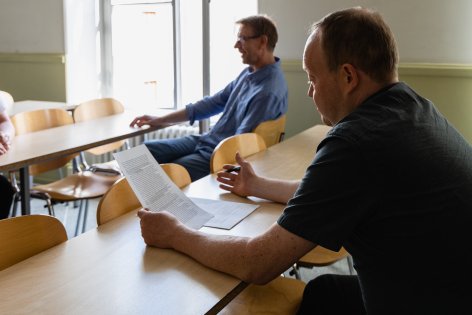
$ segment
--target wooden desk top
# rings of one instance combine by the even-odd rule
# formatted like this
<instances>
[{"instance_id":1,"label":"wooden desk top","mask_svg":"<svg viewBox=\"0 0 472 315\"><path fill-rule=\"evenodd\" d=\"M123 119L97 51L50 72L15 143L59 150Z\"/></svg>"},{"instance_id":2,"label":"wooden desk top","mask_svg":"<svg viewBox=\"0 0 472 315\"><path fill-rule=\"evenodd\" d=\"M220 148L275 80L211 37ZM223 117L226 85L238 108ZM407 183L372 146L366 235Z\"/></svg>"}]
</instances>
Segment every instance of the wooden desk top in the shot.
<instances>
[{"instance_id":1,"label":"wooden desk top","mask_svg":"<svg viewBox=\"0 0 472 315\"><path fill-rule=\"evenodd\" d=\"M139 221L135 212L130 213L35 256L0 272L0 290L3 296L0 300L0 314L200 314L204 314L220 301L226 295L241 282L235 278L205 267L186 256L174 251L147 247L141 239Z\"/></svg>"},{"instance_id":2,"label":"wooden desk top","mask_svg":"<svg viewBox=\"0 0 472 315\"><path fill-rule=\"evenodd\" d=\"M254 155L247 158L252 164L256 173L265 176L283 179L301 179L305 173L306 169L313 160L318 145L331 127L317 125L297 135ZM252 197L246 199L224 191L219 188L219 183L215 180L216 175L212 174L194 182L183 190L188 196L199 197L239 202L257 203L263 206L243 220L244 224L239 224L229 231L214 229L203 227L202 231L218 234L226 234L244 236L255 236L266 230L277 220L284 208L284 205Z\"/></svg>"},{"instance_id":3,"label":"wooden desk top","mask_svg":"<svg viewBox=\"0 0 472 315\"><path fill-rule=\"evenodd\" d=\"M239 279L207 268L188 257L175 251L147 247L141 238L139 223L136 212L132 212L17 264L0 272L0 314L193 314L203 314L217 310L222 300L246 286ZM250 157L257 172L266 175L277 176L278 170L283 177L300 178L306 167L310 162L318 143L325 133L317 127L311 129L265 151ZM230 231L210 228L201 228L209 233L251 236L261 233L274 223L283 209L284 205L262 200L243 198L220 190L212 174L185 188L186 195L206 198L260 203L260 207ZM289 172L287 168L292 168L294 172Z\"/></svg>"},{"instance_id":4,"label":"wooden desk top","mask_svg":"<svg viewBox=\"0 0 472 315\"><path fill-rule=\"evenodd\" d=\"M0 157L0 171L20 168L31 164L61 156L82 151L105 144L143 134L159 128L135 128L129 127L130 122L137 114L127 111L123 113L98 119L49 129L17 136L12 141L11 149L5 154Z\"/></svg>"}]
</instances>

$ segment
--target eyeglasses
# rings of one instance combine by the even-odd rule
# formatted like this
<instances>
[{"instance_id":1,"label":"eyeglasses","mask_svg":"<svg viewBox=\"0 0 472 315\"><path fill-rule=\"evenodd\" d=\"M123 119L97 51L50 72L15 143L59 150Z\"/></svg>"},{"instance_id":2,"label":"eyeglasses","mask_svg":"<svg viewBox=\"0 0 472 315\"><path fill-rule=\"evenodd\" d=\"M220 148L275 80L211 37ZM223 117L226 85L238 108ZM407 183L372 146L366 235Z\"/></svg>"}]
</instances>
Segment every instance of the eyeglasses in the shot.
<instances>
[{"instance_id":1,"label":"eyeglasses","mask_svg":"<svg viewBox=\"0 0 472 315\"><path fill-rule=\"evenodd\" d=\"M237 41L243 43L249 40L258 38L262 36L262 35L247 36L243 36L241 35L237 37Z\"/></svg>"}]
</instances>

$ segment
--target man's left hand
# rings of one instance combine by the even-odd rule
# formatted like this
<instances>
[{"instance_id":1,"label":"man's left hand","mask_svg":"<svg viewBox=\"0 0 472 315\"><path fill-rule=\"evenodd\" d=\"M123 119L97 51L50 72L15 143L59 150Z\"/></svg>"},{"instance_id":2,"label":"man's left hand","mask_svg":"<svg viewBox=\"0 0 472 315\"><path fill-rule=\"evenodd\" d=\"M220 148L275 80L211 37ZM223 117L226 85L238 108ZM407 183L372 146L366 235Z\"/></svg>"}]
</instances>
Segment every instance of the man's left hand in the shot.
<instances>
[{"instance_id":1,"label":"man's left hand","mask_svg":"<svg viewBox=\"0 0 472 315\"><path fill-rule=\"evenodd\" d=\"M173 238L178 235L177 231L185 226L174 216L166 211L158 212L152 212L148 210L142 209L138 211L138 216L141 220L141 232L144 240L147 245L163 248L173 248Z\"/></svg>"}]
</instances>

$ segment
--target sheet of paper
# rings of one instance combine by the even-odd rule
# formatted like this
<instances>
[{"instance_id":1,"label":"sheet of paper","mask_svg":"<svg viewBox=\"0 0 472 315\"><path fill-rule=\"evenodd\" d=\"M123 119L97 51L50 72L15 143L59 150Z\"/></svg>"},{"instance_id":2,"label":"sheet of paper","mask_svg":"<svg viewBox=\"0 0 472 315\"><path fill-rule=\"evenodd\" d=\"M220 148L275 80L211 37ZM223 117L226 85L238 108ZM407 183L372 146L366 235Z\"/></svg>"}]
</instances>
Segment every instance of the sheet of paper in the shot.
<instances>
[{"instance_id":1,"label":"sheet of paper","mask_svg":"<svg viewBox=\"0 0 472 315\"><path fill-rule=\"evenodd\" d=\"M155 212L160 211L168 211L174 215L183 223L192 228L199 229L214 216L200 208L187 197L169 178L161 167L154 158L145 145L140 145L130 149L113 154L119 165L122 171L143 207Z\"/></svg>"},{"instance_id":2,"label":"sheet of paper","mask_svg":"<svg viewBox=\"0 0 472 315\"><path fill-rule=\"evenodd\" d=\"M217 200L213 200L197 198L191 198L191 200L201 208L210 213L214 215L214 217L204 224L205 226L226 229L230 229L259 207L259 205L225 201Z\"/></svg>"}]
</instances>

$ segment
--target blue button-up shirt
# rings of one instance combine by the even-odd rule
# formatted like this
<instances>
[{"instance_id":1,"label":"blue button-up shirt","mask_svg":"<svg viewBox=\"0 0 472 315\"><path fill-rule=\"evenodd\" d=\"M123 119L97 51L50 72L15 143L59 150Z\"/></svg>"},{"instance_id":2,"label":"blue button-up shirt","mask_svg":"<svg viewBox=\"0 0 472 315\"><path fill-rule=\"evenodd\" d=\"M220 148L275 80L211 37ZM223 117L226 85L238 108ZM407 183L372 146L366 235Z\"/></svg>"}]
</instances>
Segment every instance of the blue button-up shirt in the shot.
<instances>
[{"instance_id":1,"label":"blue button-up shirt","mask_svg":"<svg viewBox=\"0 0 472 315\"><path fill-rule=\"evenodd\" d=\"M191 125L196 120L205 119L223 112L222 116L209 132L201 136L196 150L204 153L211 154L213 150L220 141L236 134L250 132L262 122L275 119L286 113L288 106L288 88L280 64L280 59L276 57L276 62L266 66L254 72L250 66L244 69L236 79L230 83L222 90L212 96L206 96L200 101L186 106L187 114Z\"/></svg>"}]
</instances>

